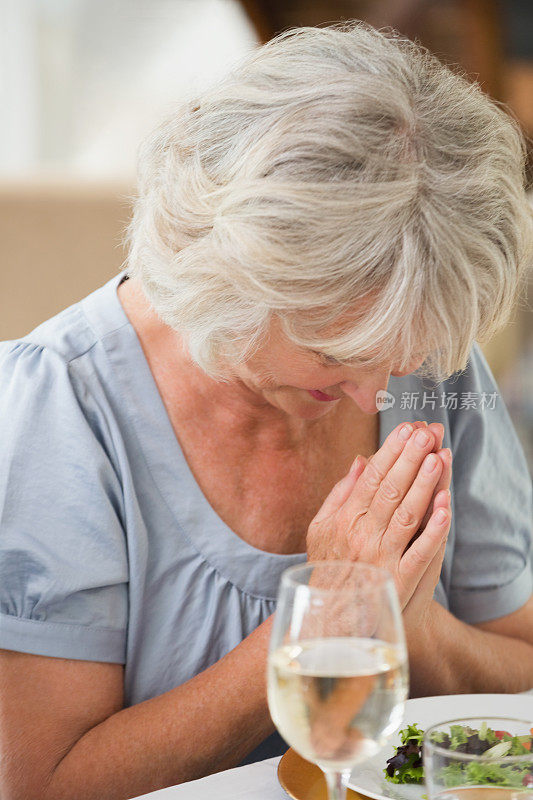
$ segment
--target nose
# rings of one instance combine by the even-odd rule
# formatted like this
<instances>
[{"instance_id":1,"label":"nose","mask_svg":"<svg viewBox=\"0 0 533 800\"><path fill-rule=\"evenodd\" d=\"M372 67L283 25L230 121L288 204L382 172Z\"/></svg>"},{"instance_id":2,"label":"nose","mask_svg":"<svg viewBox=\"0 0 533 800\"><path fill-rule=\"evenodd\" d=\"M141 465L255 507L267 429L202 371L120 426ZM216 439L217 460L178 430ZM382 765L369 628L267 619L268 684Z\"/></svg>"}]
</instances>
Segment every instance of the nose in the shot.
<instances>
[{"instance_id":1,"label":"nose","mask_svg":"<svg viewBox=\"0 0 533 800\"><path fill-rule=\"evenodd\" d=\"M355 401L364 413L373 414L378 411L376 404L376 395L379 390L386 390L391 372L387 371L367 378L357 383L350 381L345 381L340 384L341 390L348 396Z\"/></svg>"}]
</instances>

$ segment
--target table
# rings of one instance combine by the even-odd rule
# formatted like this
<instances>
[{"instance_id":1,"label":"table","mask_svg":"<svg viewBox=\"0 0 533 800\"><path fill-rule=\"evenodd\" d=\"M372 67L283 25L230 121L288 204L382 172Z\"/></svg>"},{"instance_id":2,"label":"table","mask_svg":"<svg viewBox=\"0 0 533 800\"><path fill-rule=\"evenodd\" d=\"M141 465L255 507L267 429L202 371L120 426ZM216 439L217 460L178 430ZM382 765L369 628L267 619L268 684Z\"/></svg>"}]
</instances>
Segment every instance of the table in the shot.
<instances>
[{"instance_id":1,"label":"table","mask_svg":"<svg viewBox=\"0 0 533 800\"><path fill-rule=\"evenodd\" d=\"M280 758L273 758L214 774L201 779L176 786L163 789L140 796L150 800L283 800L287 800L287 796L279 784L277 778L277 768Z\"/></svg>"},{"instance_id":2,"label":"table","mask_svg":"<svg viewBox=\"0 0 533 800\"><path fill-rule=\"evenodd\" d=\"M278 783L277 774L277 769L280 757L276 757L248 765L217 773L198 780L142 795L134 800L199 800L287 800L287 796ZM533 689L517 694L533 695Z\"/></svg>"}]
</instances>

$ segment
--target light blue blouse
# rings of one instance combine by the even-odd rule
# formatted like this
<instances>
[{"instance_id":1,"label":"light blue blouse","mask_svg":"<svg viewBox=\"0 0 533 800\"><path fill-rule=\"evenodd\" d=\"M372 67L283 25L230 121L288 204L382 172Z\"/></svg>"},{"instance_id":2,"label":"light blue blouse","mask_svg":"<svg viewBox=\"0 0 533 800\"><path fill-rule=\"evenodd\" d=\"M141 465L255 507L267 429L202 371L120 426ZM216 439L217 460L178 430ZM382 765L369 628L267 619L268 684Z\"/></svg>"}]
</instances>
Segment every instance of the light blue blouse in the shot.
<instances>
[{"instance_id":1,"label":"light blue blouse","mask_svg":"<svg viewBox=\"0 0 533 800\"><path fill-rule=\"evenodd\" d=\"M132 705L176 687L221 658L273 612L280 572L305 558L305 554L281 555L260 551L239 538L214 512L194 479L178 443L138 339L117 298L119 275L88 297L48 321L22 340L0 343L0 647L33 654L125 664L125 704ZM436 599L462 620L472 624L507 614L522 606L531 593L532 490L524 454L485 359L476 344L467 369L430 392L416 376L389 379L390 406L379 411L380 444L401 420L441 421L445 427L445 444L453 453L453 520ZM264 757L281 751L273 738L249 758Z\"/></svg>"}]
</instances>

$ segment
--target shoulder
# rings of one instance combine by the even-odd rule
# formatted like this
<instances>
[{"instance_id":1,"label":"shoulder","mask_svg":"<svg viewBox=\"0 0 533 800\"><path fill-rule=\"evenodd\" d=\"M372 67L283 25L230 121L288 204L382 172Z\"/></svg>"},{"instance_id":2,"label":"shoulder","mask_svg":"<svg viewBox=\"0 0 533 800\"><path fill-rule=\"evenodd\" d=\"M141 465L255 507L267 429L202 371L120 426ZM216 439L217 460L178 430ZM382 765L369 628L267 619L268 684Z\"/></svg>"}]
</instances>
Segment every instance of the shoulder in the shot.
<instances>
[{"instance_id":1,"label":"shoulder","mask_svg":"<svg viewBox=\"0 0 533 800\"><path fill-rule=\"evenodd\" d=\"M39 367L51 370L64 368L91 349L99 339L90 326L83 312L82 303L80 302L69 307L41 324L25 336L15 340L0 342L0 370L4 372L17 366L21 369L35 370Z\"/></svg>"},{"instance_id":2,"label":"shoulder","mask_svg":"<svg viewBox=\"0 0 533 800\"><path fill-rule=\"evenodd\" d=\"M0 342L0 365L20 357L24 360L31 357L35 361L39 353L44 361L69 365L89 352L109 335L128 325L128 320L120 304L116 291L121 273L80 301L73 304L41 324L25 336L13 341Z\"/></svg>"},{"instance_id":3,"label":"shoulder","mask_svg":"<svg viewBox=\"0 0 533 800\"><path fill-rule=\"evenodd\" d=\"M0 343L0 428L5 436L11 437L17 433L17 424L20 425L20 434L29 430L32 419L42 422L56 415L62 416L65 429L71 425L74 419L82 416L83 405L90 399L90 389L71 368L77 357L58 348L22 339L14 341Z\"/></svg>"},{"instance_id":4,"label":"shoulder","mask_svg":"<svg viewBox=\"0 0 533 800\"><path fill-rule=\"evenodd\" d=\"M128 326L128 320L120 305L116 292L120 275L116 277L79 302L72 305L40 325L24 337L15 340L0 342L0 408L10 400L16 402L21 393L27 402L56 398L64 401L67 394L77 395L81 403L85 399L90 403L90 395L104 395L103 386L112 380L113 372L106 357L105 341L107 337Z\"/></svg>"},{"instance_id":5,"label":"shoulder","mask_svg":"<svg viewBox=\"0 0 533 800\"><path fill-rule=\"evenodd\" d=\"M63 464L65 481L69 471L80 473L82 466L87 474L106 464L107 468L118 475L121 467L117 455L118 431L113 410L107 401L106 384L110 379L111 371L97 352L99 337L87 322L80 304L76 304L37 328L27 336L17 340L0 342L0 438L4 446L0 458L0 473L4 470L12 471L17 464L19 479L28 467L52 470L52 459L58 471Z\"/></svg>"}]
</instances>

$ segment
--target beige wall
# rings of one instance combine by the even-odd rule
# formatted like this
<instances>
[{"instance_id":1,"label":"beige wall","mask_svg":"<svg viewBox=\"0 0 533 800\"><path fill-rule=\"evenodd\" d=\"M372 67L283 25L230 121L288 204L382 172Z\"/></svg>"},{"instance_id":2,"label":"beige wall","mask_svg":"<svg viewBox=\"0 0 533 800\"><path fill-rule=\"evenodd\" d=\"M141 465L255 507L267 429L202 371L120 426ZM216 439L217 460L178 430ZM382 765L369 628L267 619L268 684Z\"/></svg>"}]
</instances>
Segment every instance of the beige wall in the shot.
<instances>
[{"instance_id":1,"label":"beige wall","mask_svg":"<svg viewBox=\"0 0 533 800\"><path fill-rule=\"evenodd\" d=\"M121 241L124 226L128 220L130 205L127 198L132 187L113 185L64 184L41 182L24 184L0 185L0 236L1 248L0 277L0 340L23 336L41 322L92 291L119 271L125 256Z\"/></svg>"},{"instance_id":2,"label":"beige wall","mask_svg":"<svg viewBox=\"0 0 533 800\"><path fill-rule=\"evenodd\" d=\"M0 340L23 336L41 322L95 289L119 271L126 255L120 240L132 206L128 199L134 189L125 185L41 182L0 186L0 240L2 248L0 267ZM516 321L484 348L497 379L514 359L527 328L531 326L531 315L523 312L517 315Z\"/></svg>"}]
</instances>

